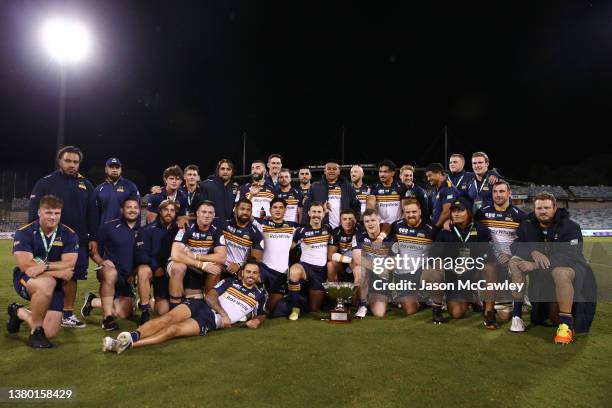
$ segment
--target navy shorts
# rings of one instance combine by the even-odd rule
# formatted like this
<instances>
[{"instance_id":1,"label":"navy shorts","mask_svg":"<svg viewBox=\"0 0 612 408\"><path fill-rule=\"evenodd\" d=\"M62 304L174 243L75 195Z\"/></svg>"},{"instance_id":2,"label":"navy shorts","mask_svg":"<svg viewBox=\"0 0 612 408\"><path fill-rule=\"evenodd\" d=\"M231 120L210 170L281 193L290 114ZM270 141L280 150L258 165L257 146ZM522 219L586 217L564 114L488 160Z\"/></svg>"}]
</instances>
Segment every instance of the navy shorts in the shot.
<instances>
[{"instance_id":1,"label":"navy shorts","mask_svg":"<svg viewBox=\"0 0 612 408\"><path fill-rule=\"evenodd\" d=\"M206 273L198 270L194 270L192 267L188 267L184 277L183 283L184 289L200 290L204 291L205 277Z\"/></svg>"},{"instance_id":2,"label":"navy shorts","mask_svg":"<svg viewBox=\"0 0 612 408\"><path fill-rule=\"evenodd\" d=\"M261 278L262 282L268 293L269 294L285 294L286 290L287 279L287 275L272 269L262 263L260 264Z\"/></svg>"},{"instance_id":3,"label":"navy shorts","mask_svg":"<svg viewBox=\"0 0 612 408\"><path fill-rule=\"evenodd\" d=\"M135 293L134 288L132 284L128 283L127 277L120 274L118 274L117 281L115 285L115 290L114 299L121 297L128 297L135 298ZM101 282L101 269L96 270L96 276L98 281Z\"/></svg>"},{"instance_id":4,"label":"navy shorts","mask_svg":"<svg viewBox=\"0 0 612 408\"><path fill-rule=\"evenodd\" d=\"M421 280L422 270L420 269L413 274L411 273L406 273L402 274L396 273L394 275L394 283L404 283L403 289L395 291L397 299L400 299L410 297L416 297L419 291L418 289L421 287ZM412 290L407 287L406 283L412 283Z\"/></svg>"},{"instance_id":5,"label":"navy shorts","mask_svg":"<svg viewBox=\"0 0 612 408\"><path fill-rule=\"evenodd\" d=\"M191 318L195 320L198 323L200 330L199 336L204 336L210 330L216 329L215 319L215 315L206 302L202 299L188 299L183 302L190 310L191 314Z\"/></svg>"},{"instance_id":6,"label":"navy shorts","mask_svg":"<svg viewBox=\"0 0 612 408\"><path fill-rule=\"evenodd\" d=\"M79 244L79 250L77 259L74 270L73 279L78 280L86 280L88 275L89 256L88 247L87 243L84 245Z\"/></svg>"},{"instance_id":7,"label":"navy shorts","mask_svg":"<svg viewBox=\"0 0 612 408\"><path fill-rule=\"evenodd\" d=\"M324 290L322 283L327 280L327 270L326 265L322 266L313 265L305 262L300 262L306 273L307 280L309 281L309 288L312 290Z\"/></svg>"},{"instance_id":8,"label":"navy shorts","mask_svg":"<svg viewBox=\"0 0 612 408\"><path fill-rule=\"evenodd\" d=\"M169 292L169 279L166 275L159 277L153 277L153 289L155 298L166 299L170 299Z\"/></svg>"},{"instance_id":9,"label":"navy shorts","mask_svg":"<svg viewBox=\"0 0 612 408\"><path fill-rule=\"evenodd\" d=\"M27 300L31 300L28 292L26 286L27 282L30 278L17 267L15 267L13 271L13 281L14 287L16 291L23 299ZM48 311L63 311L64 301L64 297L63 286L62 281L56 280L56 286L52 296L51 302Z\"/></svg>"}]
</instances>

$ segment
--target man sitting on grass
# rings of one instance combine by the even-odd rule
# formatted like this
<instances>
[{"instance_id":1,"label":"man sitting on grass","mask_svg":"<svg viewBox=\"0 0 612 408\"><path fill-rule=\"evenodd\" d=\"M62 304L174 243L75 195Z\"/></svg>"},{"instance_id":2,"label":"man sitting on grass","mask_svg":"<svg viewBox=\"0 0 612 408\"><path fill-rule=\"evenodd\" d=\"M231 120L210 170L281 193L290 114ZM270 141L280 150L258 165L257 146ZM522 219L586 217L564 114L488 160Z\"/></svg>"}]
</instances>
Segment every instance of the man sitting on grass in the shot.
<instances>
[{"instance_id":1,"label":"man sitting on grass","mask_svg":"<svg viewBox=\"0 0 612 408\"><path fill-rule=\"evenodd\" d=\"M112 352L120 353L132 347L139 347L162 343L175 337L200 336L206 335L209 330L228 328L245 317L250 315L254 317L246 322L246 327L256 329L265 319L264 309L266 298L265 292L257 288L256 284L260 277L259 267L255 259L249 258L244 265L239 273L239 280L232 277L220 282L206 294L205 299L188 299L174 308L166 314L158 318L150 320L133 332L121 332L115 340L110 337L104 337L102 350Z\"/></svg>"}]
</instances>

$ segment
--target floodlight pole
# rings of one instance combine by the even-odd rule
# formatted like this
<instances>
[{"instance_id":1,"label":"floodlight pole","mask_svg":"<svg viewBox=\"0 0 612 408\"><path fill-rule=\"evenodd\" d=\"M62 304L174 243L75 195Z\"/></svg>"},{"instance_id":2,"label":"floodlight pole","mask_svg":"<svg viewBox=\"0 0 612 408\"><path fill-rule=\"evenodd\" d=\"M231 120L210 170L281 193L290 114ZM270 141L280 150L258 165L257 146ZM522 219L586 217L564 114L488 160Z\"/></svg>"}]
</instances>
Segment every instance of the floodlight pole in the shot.
<instances>
[{"instance_id":1,"label":"floodlight pole","mask_svg":"<svg viewBox=\"0 0 612 408\"><path fill-rule=\"evenodd\" d=\"M66 70L64 66L60 63L60 87L59 98L58 119L57 140L56 153L64 145L65 141L64 135L65 123L65 117L66 95ZM58 164L54 162L55 165Z\"/></svg>"}]
</instances>

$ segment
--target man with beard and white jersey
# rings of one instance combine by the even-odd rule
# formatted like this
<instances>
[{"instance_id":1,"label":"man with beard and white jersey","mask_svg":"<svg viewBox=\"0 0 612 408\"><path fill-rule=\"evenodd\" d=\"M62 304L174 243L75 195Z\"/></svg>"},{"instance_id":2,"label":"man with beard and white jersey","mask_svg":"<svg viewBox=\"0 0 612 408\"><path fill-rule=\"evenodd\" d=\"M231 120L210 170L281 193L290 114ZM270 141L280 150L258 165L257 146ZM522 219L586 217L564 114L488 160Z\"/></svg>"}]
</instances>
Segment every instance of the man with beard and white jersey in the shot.
<instances>
[{"instance_id":1,"label":"man with beard and white jersey","mask_svg":"<svg viewBox=\"0 0 612 408\"><path fill-rule=\"evenodd\" d=\"M402 199L416 198L419 203L422 215L423 222L430 224L431 220L427 192L420 186L414 183L414 174L415 168L410 165L405 165L400 168L400 179L407 189Z\"/></svg>"},{"instance_id":2,"label":"man with beard and white jersey","mask_svg":"<svg viewBox=\"0 0 612 408\"><path fill-rule=\"evenodd\" d=\"M364 278L361 266L361 250L357 242L359 234L364 230L358 222L354 213L351 209L346 209L341 211L341 225L332 231L328 248L327 279L331 282L337 282L340 280L352 280L354 284L355 299L358 299L358 309L354 317L362 318L366 316L367 312L367 285L364 285Z\"/></svg>"},{"instance_id":3,"label":"man with beard and white jersey","mask_svg":"<svg viewBox=\"0 0 612 408\"><path fill-rule=\"evenodd\" d=\"M391 224L402 217L401 205L401 201L406 191L406 187L395 179L396 170L396 166L391 160L384 160L378 164L379 178L380 181L372 186L370 193L367 198L367 208L377 209L379 215L383 224Z\"/></svg>"},{"instance_id":4,"label":"man with beard and white jersey","mask_svg":"<svg viewBox=\"0 0 612 408\"><path fill-rule=\"evenodd\" d=\"M229 328L233 324L241 321L245 318L249 319L245 324L247 328L256 329L265 320L264 307L266 300L265 292L259 289L256 284L260 278L257 261L248 259L239 274L238 278L228 278L219 283L207 293L205 299L188 299L165 315L149 321L132 332L121 332L116 340L109 337L103 339L102 352L110 352L121 353L129 349L161 343L176 337L201 336L206 335L208 331Z\"/></svg>"},{"instance_id":5,"label":"man with beard and white jersey","mask_svg":"<svg viewBox=\"0 0 612 408\"><path fill-rule=\"evenodd\" d=\"M300 191L291 185L291 176L289 168L282 168L278 176L278 184L275 192L275 196L284 200L286 204L286 208L284 220L299 223L301 222L303 210L303 197Z\"/></svg>"},{"instance_id":6,"label":"man with beard and white jersey","mask_svg":"<svg viewBox=\"0 0 612 408\"><path fill-rule=\"evenodd\" d=\"M203 290L207 293L218 282L227 257L225 241L221 228L213 223L215 215L213 202L203 201L199 206L196 213L196 222L188 228L181 228L178 232L172 245L171 256L166 268L169 278L170 308L174 308L180 304L183 294L189 298L201 298Z\"/></svg>"},{"instance_id":7,"label":"man with beard and white jersey","mask_svg":"<svg viewBox=\"0 0 612 408\"><path fill-rule=\"evenodd\" d=\"M412 198L403 202L402 206L404 214L402 219L392 224L389 236L390 241L397 244L397 252L409 262L405 265L400 265L395 271L395 283L402 281L409 281L414 283L418 288L422 287L422 283L439 283L443 281L443 274L441 270L436 270L422 264L422 260L428 256L433 240L433 228L422 219L419 200ZM407 290L397 291L397 299L405 313L409 315L416 313L420 307L416 295L419 289L413 291ZM443 292L439 290L431 291L431 297L433 302L432 315L433 324L440 324L445 322L442 313Z\"/></svg>"},{"instance_id":8,"label":"man with beard and white jersey","mask_svg":"<svg viewBox=\"0 0 612 408\"><path fill-rule=\"evenodd\" d=\"M312 176L309 168L307 167L301 167L299 170L298 176L299 182L299 189L302 194L303 198L305 198L306 197L311 186L311 180Z\"/></svg>"},{"instance_id":9,"label":"man with beard and white jersey","mask_svg":"<svg viewBox=\"0 0 612 408\"><path fill-rule=\"evenodd\" d=\"M225 271L232 275L236 275L247 258L250 257L261 263L263 252L263 236L256 226L251 222L252 208L252 204L249 199L244 198L239 200L236 206L234 218L226 221L223 230L223 234L225 238L227 251L227 259L225 263Z\"/></svg>"},{"instance_id":10,"label":"man with beard and white jersey","mask_svg":"<svg viewBox=\"0 0 612 408\"><path fill-rule=\"evenodd\" d=\"M324 297L324 289L322 283L327 279L327 257L330 232L330 228L322 223L325 213L323 202L312 202L309 211L309 225L297 228L294 235L292 247L299 245L301 250L300 262L292 265L289 270L288 282L289 302L291 309L289 319L294 321L299 319L300 310L298 306L299 302L299 294L301 290L301 281L309 281L309 296L308 303L311 311L319 311Z\"/></svg>"},{"instance_id":11,"label":"man with beard and white jersey","mask_svg":"<svg viewBox=\"0 0 612 408\"><path fill-rule=\"evenodd\" d=\"M140 201L140 194L136 185L131 181L122 176L122 166L121 161L117 158L113 157L106 160L105 171L106 177L105 181L96 187L95 194L100 216L100 226L107 222L121 217L121 207L126 198L131 197L137 197Z\"/></svg>"},{"instance_id":12,"label":"man with beard and white jersey","mask_svg":"<svg viewBox=\"0 0 612 408\"><path fill-rule=\"evenodd\" d=\"M367 197L370 193L371 188L363 182L364 172L362 167L358 165L353 165L350 171L350 176L353 187L355 189L361 208L361 215L365 211L367 202Z\"/></svg>"},{"instance_id":13,"label":"man with beard and white jersey","mask_svg":"<svg viewBox=\"0 0 612 408\"><path fill-rule=\"evenodd\" d=\"M292 245L294 233L297 227L297 224L284 220L286 205L285 200L275 197L271 203L271 218L255 218L253 222L263 235L264 242L263 246L264 250L261 265L261 278L265 288L269 296L267 307L270 312L274 312L277 304L283 297L286 291L287 277L287 273L289 266L289 255Z\"/></svg>"},{"instance_id":14,"label":"man with beard and white jersey","mask_svg":"<svg viewBox=\"0 0 612 408\"><path fill-rule=\"evenodd\" d=\"M275 186L266 181L266 176L265 163L261 160L254 160L251 166L251 175L252 181L247 183L240 187L239 193L236 197L236 202L243 197L251 200L253 207L253 215L260 217L270 217L270 204L274 196Z\"/></svg>"},{"instance_id":15,"label":"man with beard and white jersey","mask_svg":"<svg viewBox=\"0 0 612 408\"><path fill-rule=\"evenodd\" d=\"M308 212L311 204L316 201L323 203L326 212L323 223L335 228L340 224L340 211L346 208L352 209L356 214L360 214L360 204L355 191L351 183L340 175L340 166L336 160L328 160L325 166L324 174L321 180L312 184L310 189L304 202L303 224L309 224Z\"/></svg>"},{"instance_id":16,"label":"man with beard and white jersey","mask_svg":"<svg viewBox=\"0 0 612 408\"><path fill-rule=\"evenodd\" d=\"M474 217L475 221L488 228L491 234L494 252L500 265L507 265L512 256L510 247L517 237L517 230L521 222L526 219L527 213L512 204L510 200L512 192L509 184L503 180L499 180L493 186L492 198L493 204L481 208L475 213Z\"/></svg>"}]
</instances>

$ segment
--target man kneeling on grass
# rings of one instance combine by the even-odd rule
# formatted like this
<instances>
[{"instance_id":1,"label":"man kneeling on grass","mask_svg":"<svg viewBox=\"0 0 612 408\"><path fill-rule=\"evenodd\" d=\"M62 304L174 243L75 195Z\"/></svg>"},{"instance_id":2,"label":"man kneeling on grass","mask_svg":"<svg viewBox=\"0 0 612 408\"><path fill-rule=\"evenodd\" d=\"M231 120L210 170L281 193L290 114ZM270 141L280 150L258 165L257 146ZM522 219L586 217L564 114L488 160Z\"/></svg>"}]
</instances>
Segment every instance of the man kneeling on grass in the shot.
<instances>
[{"instance_id":1,"label":"man kneeling on grass","mask_svg":"<svg viewBox=\"0 0 612 408\"><path fill-rule=\"evenodd\" d=\"M266 298L265 292L257 288L256 284L260 279L260 273L258 264L253 258L249 258L245 263L239 274L239 279L229 278L220 282L206 294L205 299L199 299L189 298L166 314L160 317L147 322L135 331L120 333L116 340L109 337L104 337L102 350L112 352L120 353L132 347L139 347L162 343L175 337L202 336L206 335L209 330L228 328L235 323L250 315L252 318L246 322L246 327L256 329L265 319L264 309Z\"/></svg>"}]
</instances>

